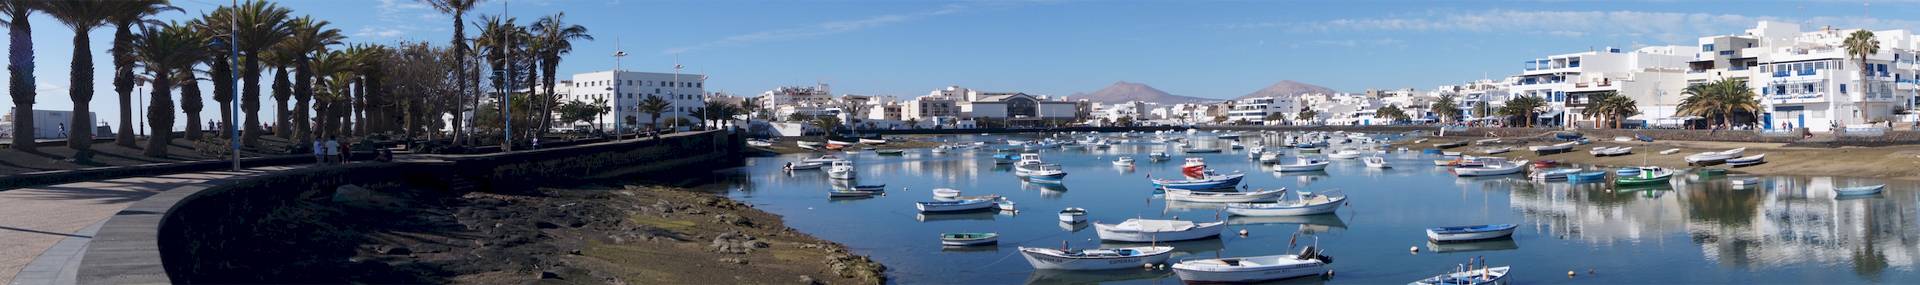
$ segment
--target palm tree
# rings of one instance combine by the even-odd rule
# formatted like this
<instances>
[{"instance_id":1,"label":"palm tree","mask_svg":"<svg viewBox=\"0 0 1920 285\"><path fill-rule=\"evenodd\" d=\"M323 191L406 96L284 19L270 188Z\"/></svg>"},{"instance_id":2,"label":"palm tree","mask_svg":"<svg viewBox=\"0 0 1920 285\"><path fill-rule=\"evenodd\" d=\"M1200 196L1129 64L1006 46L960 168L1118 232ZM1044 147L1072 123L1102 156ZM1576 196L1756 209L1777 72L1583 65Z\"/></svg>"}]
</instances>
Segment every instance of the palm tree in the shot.
<instances>
[{"instance_id":1,"label":"palm tree","mask_svg":"<svg viewBox=\"0 0 1920 285\"><path fill-rule=\"evenodd\" d=\"M216 132L216 138L231 138L234 118L232 104L234 96L233 84L235 80L231 56L232 30L229 24L233 8L222 6L193 22L203 36L213 40L208 47L211 51L205 61L208 66L207 74L213 88L212 98L219 105L215 107L221 114L217 127L212 127L208 131Z\"/></svg>"},{"instance_id":2,"label":"palm tree","mask_svg":"<svg viewBox=\"0 0 1920 285\"><path fill-rule=\"evenodd\" d=\"M1507 101L1505 105L1499 111L1502 115L1513 116L1518 116L1525 120L1525 127L1533 127L1534 116L1538 109L1547 106L1543 98L1532 96L1518 96Z\"/></svg>"},{"instance_id":3,"label":"palm tree","mask_svg":"<svg viewBox=\"0 0 1920 285\"><path fill-rule=\"evenodd\" d=\"M244 132L242 143L248 146L258 146L258 137L262 133L258 116L260 88L259 81L261 73L260 66L261 54L264 50L277 44L291 34L288 22L290 11L273 3L256 0L244 2L233 13L238 29L234 32L238 48L244 57L240 67L245 82L241 96L242 108L246 115L243 128Z\"/></svg>"},{"instance_id":4,"label":"palm tree","mask_svg":"<svg viewBox=\"0 0 1920 285\"><path fill-rule=\"evenodd\" d=\"M203 108L202 96L197 75L190 65L177 71L173 78L181 90L181 98L180 107L185 116L186 120L184 135L187 140L194 141L201 139L202 135L200 120L200 113ZM211 56L205 54L195 60L204 61ZM200 39L204 42L206 38L203 34L199 34ZM203 52L211 52L203 47Z\"/></svg>"},{"instance_id":5,"label":"palm tree","mask_svg":"<svg viewBox=\"0 0 1920 285\"><path fill-rule=\"evenodd\" d=\"M1411 117L1406 114L1404 110L1394 105L1387 105L1387 106L1377 109L1376 114L1378 116L1382 116L1392 118L1393 122L1396 123L1409 119Z\"/></svg>"},{"instance_id":6,"label":"palm tree","mask_svg":"<svg viewBox=\"0 0 1920 285\"><path fill-rule=\"evenodd\" d=\"M289 23L292 34L280 44L291 56L294 72L292 93L295 99L293 121L294 142L312 141L312 115L310 106L313 94L314 76L312 62L316 54L325 53L329 46L340 44L345 38L338 29L328 27L330 22L304 16L292 19Z\"/></svg>"},{"instance_id":7,"label":"palm tree","mask_svg":"<svg viewBox=\"0 0 1920 285\"><path fill-rule=\"evenodd\" d=\"M371 93L380 90L379 83L381 64L387 57L388 53L386 46L366 44L368 45L355 45L345 50L352 65L351 72L354 76L355 88L354 96L350 99L350 106L349 113L355 123L354 128L356 134L363 135L372 133L369 128L376 125L369 121L369 117L377 118L382 116L373 107L379 105L377 97Z\"/></svg>"},{"instance_id":8,"label":"palm tree","mask_svg":"<svg viewBox=\"0 0 1920 285\"><path fill-rule=\"evenodd\" d=\"M1731 121L1733 115L1739 112L1753 113L1759 111L1759 103L1751 89L1746 88L1744 80L1736 79L1723 79L1707 83L1690 86L1682 92L1689 97L1683 98L1678 108L1680 112L1686 115L1709 117L1719 116L1722 127L1729 128L1733 125Z\"/></svg>"},{"instance_id":9,"label":"palm tree","mask_svg":"<svg viewBox=\"0 0 1920 285\"><path fill-rule=\"evenodd\" d=\"M289 126L290 120L290 107L288 103L292 96L290 77L288 67L291 63L291 55L281 48L286 45L283 43L275 46L263 55L263 62L274 69L274 77L271 83L271 96L276 100L275 111L275 122L272 129L273 134L277 137L291 139Z\"/></svg>"},{"instance_id":10,"label":"palm tree","mask_svg":"<svg viewBox=\"0 0 1920 285\"><path fill-rule=\"evenodd\" d=\"M315 74L314 91L314 106L317 137L322 138L342 135L341 130L341 111L350 90L352 76L348 73L352 66L349 56L343 51L329 51L315 54L312 60L312 68Z\"/></svg>"},{"instance_id":11,"label":"palm tree","mask_svg":"<svg viewBox=\"0 0 1920 285\"><path fill-rule=\"evenodd\" d=\"M652 129L657 129L657 123L662 113L666 112L671 106L669 102L659 96L649 96L639 102L637 107L640 112L647 113L651 116L649 127Z\"/></svg>"},{"instance_id":12,"label":"palm tree","mask_svg":"<svg viewBox=\"0 0 1920 285\"><path fill-rule=\"evenodd\" d=\"M11 148L19 151L34 152L37 145L33 142L36 137L32 112L37 94L33 72L34 66L30 16L42 1L32 0L0 0L0 12L4 12L8 18L0 23L8 27L10 39L9 64L9 91L15 106Z\"/></svg>"},{"instance_id":13,"label":"palm tree","mask_svg":"<svg viewBox=\"0 0 1920 285\"><path fill-rule=\"evenodd\" d=\"M1432 103L1429 109L1437 115L1441 117L1441 123L1450 122L1455 120L1460 114L1462 110L1454 103L1455 95L1442 95L1438 100Z\"/></svg>"},{"instance_id":14,"label":"palm tree","mask_svg":"<svg viewBox=\"0 0 1920 285\"><path fill-rule=\"evenodd\" d=\"M1640 112L1637 107L1637 102L1631 98L1624 96L1608 96L1603 99L1590 108L1597 107L1601 108L1609 121L1613 123L1615 129L1621 128L1625 118L1640 114Z\"/></svg>"},{"instance_id":15,"label":"palm tree","mask_svg":"<svg viewBox=\"0 0 1920 285\"><path fill-rule=\"evenodd\" d=\"M1856 111L1860 116L1861 123L1867 123L1868 115L1866 98L1871 95L1869 82L1872 73L1869 69L1868 57L1879 52L1880 46L1873 33L1862 28L1852 33L1844 40L1843 45L1847 54L1857 59L1857 64L1860 71L1860 83L1856 89L1861 91L1862 96L1856 101L1858 105Z\"/></svg>"},{"instance_id":16,"label":"palm tree","mask_svg":"<svg viewBox=\"0 0 1920 285\"><path fill-rule=\"evenodd\" d=\"M115 26L115 37L110 51L115 68L115 74L113 82L114 88L119 97L120 108L119 125L116 137L116 144L133 148L136 144L133 129L133 106L132 92L135 84L134 59L127 45L131 42L133 26L137 24L160 24L148 18L166 11L180 11L182 10L169 4L167 0L119 0L115 1L105 1L115 4L107 7L108 21Z\"/></svg>"},{"instance_id":17,"label":"palm tree","mask_svg":"<svg viewBox=\"0 0 1920 285\"><path fill-rule=\"evenodd\" d=\"M151 102L147 114L151 129L144 155L152 157L166 157L172 136L171 127L173 123L173 101L170 96L174 79L169 77L183 69L189 69L203 57L205 40L189 24L179 23L170 23L161 25L143 26L141 34L132 38L126 47L130 56L136 57L143 63L153 76Z\"/></svg>"},{"instance_id":18,"label":"palm tree","mask_svg":"<svg viewBox=\"0 0 1920 285\"><path fill-rule=\"evenodd\" d=\"M69 77L69 96L72 101L73 111L69 124L68 147L76 150L73 159L77 161L88 161L92 155L91 146L94 125L90 104L93 94L93 66L89 32L93 29L102 26L111 15L112 7L117 4L106 1L68 0L54 0L41 3L43 11L74 31L72 53Z\"/></svg>"},{"instance_id":19,"label":"palm tree","mask_svg":"<svg viewBox=\"0 0 1920 285\"><path fill-rule=\"evenodd\" d=\"M451 44L452 50L452 59L455 63L455 96L468 96L465 84L468 80L465 73L467 56L464 15L475 7L480 0L419 0L427 3L439 11L452 16L453 32ZM456 107L448 110L452 117L452 132L454 136L453 142L457 146L463 144L462 124L463 107Z\"/></svg>"},{"instance_id":20,"label":"palm tree","mask_svg":"<svg viewBox=\"0 0 1920 285\"><path fill-rule=\"evenodd\" d=\"M1589 101L1589 105L1581 110L1581 115L1599 120L1599 118L1610 118L1608 111L1605 107L1600 104L1606 99L1618 96L1618 93L1614 91L1606 91L1587 95ZM1596 128L1605 125L1602 123L1596 123Z\"/></svg>"},{"instance_id":21,"label":"palm tree","mask_svg":"<svg viewBox=\"0 0 1920 285\"><path fill-rule=\"evenodd\" d=\"M563 56L571 53L573 40L594 40L585 27L564 22L564 11L540 18L532 25L532 29L535 33L534 40L541 47L535 52L539 59L539 68L543 77L540 79L545 87L546 104L543 108L539 131L542 136L551 128L553 103L559 101L555 98L555 86L557 67L561 61Z\"/></svg>"}]
</instances>

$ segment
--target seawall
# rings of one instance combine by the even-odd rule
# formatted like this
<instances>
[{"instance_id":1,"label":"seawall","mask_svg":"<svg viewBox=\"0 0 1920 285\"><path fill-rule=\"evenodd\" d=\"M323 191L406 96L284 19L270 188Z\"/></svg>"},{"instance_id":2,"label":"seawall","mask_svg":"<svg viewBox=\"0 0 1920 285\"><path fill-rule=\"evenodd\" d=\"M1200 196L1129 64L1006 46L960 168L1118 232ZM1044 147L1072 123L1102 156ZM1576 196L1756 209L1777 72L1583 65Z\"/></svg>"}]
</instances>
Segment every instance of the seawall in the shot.
<instances>
[{"instance_id":1,"label":"seawall","mask_svg":"<svg viewBox=\"0 0 1920 285\"><path fill-rule=\"evenodd\" d=\"M743 157L744 138L738 134L714 131L677 134L655 139L618 141L498 154L472 155L427 155L404 157L402 161L302 168L173 189L139 201L107 220L88 248L78 268L77 284L254 283L266 276L292 272L275 272L269 268L289 268L283 264L262 264L268 254L248 254L260 249L291 246L285 235L295 234L267 221L297 217L267 217L290 212L277 210L329 199L341 185L409 185L420 189L473 190L505 190L542 184L637 175L650 175L709 170L740 165Z\"/></svg>"}]
</instances>

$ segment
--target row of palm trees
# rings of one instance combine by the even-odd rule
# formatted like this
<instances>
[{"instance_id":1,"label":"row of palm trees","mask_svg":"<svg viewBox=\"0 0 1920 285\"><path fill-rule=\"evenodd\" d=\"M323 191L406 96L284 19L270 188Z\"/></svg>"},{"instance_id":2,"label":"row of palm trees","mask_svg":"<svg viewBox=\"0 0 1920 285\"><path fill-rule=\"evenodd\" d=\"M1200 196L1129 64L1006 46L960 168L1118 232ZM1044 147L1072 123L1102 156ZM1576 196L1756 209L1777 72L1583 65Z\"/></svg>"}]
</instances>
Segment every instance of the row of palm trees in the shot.
<instances>
[{"instance_id":1,"label":"row of palm trees","mask_svg":"<svg viewBox=\"0 0 1920 285\"><path fill-rule=\"evenodd\" d=\"M571 53L573 40L592 40L585 27L564 22L564 14L547 15L526 26L515 25L513 18L489 16L476 24L484 35L470 39L465 37L463 19L479 0L421 0L454 16L455 40L443 47L420 43L345 45L346 37L327 21L293 14L290 9L260 0L220 7L189 20L162 22L154 18L167 12L185 12L164 0L0 0L0 24L7 25L10 43L8 66L11 96L16 108L12 148L35 152L32 111L35 95L31 14L44 13L74 32L69 84L74 114L90 114L94 83L90 31L110 24L115 30L110 54L114 69L112 82L120 104L116 144L135 148L132 86L144 82L154 84L148 114L152 135L143 151L149 156L166 157L176 111L185 114L185 139L202 139L200 79L211 80L213 100L225 107L237 99L244 114L233 114L229 108L220 107L219 129L240 128L241 144L257 148L265 131L260 120L262 74L274 70L270 89L277 120L272 134L298 142L324 137L403 133L410 137L425 130L439 129L440 114L452 114L456 134L461 134L462 112L482 109L478 95L468 95L467 89L480 90L478 65L468 67L467 49L478 49L495 75L490 77L495 96L513 93L504 86L546 86L544 92L531 91L502 101L529 101L527 130L544 130L551 124L556 70L562 56ZM74 115L66 146L75 150L74 160L87 160L91 155L93 117ZM233 132L220 132L216 136L229 139ZM172 98L174 90L180 91L177 106Z\"/></svg>"}]
</instances>

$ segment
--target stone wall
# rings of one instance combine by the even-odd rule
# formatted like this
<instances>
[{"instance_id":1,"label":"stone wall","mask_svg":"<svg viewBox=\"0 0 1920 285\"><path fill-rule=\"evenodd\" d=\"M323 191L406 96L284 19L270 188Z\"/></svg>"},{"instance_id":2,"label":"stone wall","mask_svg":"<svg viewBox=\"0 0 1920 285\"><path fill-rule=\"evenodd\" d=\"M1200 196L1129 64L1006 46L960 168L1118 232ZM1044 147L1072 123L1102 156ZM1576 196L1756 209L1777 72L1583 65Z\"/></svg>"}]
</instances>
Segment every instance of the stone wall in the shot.
<instances>
[{"instance_id":1,"label":"stone wall","mask_svg":"<svg viewBox=\"0 0 1920 285\"><path fill-rule=\"evenodd\" d=\"M407 185L387 188L448 189L459 182L470 181L486 188L514 187L536 183L709 170L742 164L744 137L723 132L696 132L643 140L618 141L499 154L419 156L405 162L369 163L311 167L246 176L173 189L137 202L108 220L87 250L78 269L78 284L259 283L265 280L303 280L286 275L315 273L275 272L264 269L340 266L351 253L316 251L285 242L287 234L314 233L341 235L337 242L350 243L360 237L349 231L291 230L273 220L300 219L293 206L327 200L342 185ZM308 265L283 265L289 254L307 255L309 260L325 260L335 254L343 262Z\"/></svg>"},{"instance_id":2,"label":"stone wall","mask_svg":"<svg viewBox=\"0 0 1920 285\"><path fill-rule=\"evenodd\" d=\"M962 129L905 129L883 130L861 130L859 134L868 135L896 135L919 134L969 134L992 133L1016 133L1049 132L1116 132L1139 131L1147 132L1165 130L1182 130L1187 128L1182 127L1156 126L1154 127L1072 127L1050 128L984 128Z\"/></svg>"}]
</instances>

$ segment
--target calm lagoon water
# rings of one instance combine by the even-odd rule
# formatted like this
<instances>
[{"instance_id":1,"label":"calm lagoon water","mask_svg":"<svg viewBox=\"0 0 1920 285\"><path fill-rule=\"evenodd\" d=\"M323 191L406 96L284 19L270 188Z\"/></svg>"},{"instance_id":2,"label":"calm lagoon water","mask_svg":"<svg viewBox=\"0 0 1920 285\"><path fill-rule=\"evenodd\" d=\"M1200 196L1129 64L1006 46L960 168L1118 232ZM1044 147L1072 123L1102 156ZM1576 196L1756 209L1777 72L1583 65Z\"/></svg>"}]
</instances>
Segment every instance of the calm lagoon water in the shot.
<instances>
[{"instance_id":1,"label":"calm lagoon water","mask_svg":"<svg viewBox=\"0 0 1920 285\"><path fill-rule=\"evenodd\" d=\"M1040 151L1045 161L1061 164L1070 172L1063 186L1047 187L1021 182L1006 165L993 165L990 151L960 150L937 156L925 149L911 150L902 156L853 155L862 184L887 183L887 196L857 200L829 200L830 181L823 170L784 172L782 166L810 155L751 158L746 167L715 173L727 195L784 216L788 225L818 237L841 242L888 265L894 282L910 284L1106 283L1121 284L1178 284L1171 271L1138 269L1094 272L1035 271L1017 252L1017 246L1058 247L1063 241L1077 248L1139 245L1100 242L1091 227L1058 223L1055 212L1066 207L1086 207L1093 222L1116 223L1136 217L1232 222L1221 239L1171 243L1178 249L1173 259L1289 254L1316 242L1334 259L1335 277L1286 280L1280 283L1401 284L1447 271L1473 257L1484 257L1493 265L1514 265L1516 282L1531 283L1920 283L1920 184L1831 177L1764 177L1761 188L1735 189L1723 178L1676 180L1672 187L1658 190L1614 191L1604 185L1531 182L1522 177L1458 178L1430 162L1439 157L1415 152L1387 154L1393 169L1369 169L1357 160L1336 161L1323 173L1281 174L1248 159L1241 149L1215 154L1183 154L1167 144L1128 143L1093 152L1076 147ZM1169 202L1159 198L1146 177L1177 177L1182 157L1205 157L1211 168L1224 172L1243 171L1247 187L1319 191L1340 189L1352 203L1332 215L1301 217L1227 217L1216 204ZM931 188L963 189L966 195L999 194L1017 202L1020 212L920 215L912 202L931 201ZM1428 244L1422 229L1429 227L1513 222L1521 227L1511 240L1457 244ZM945 249L936 238L941 232L996 232L1002 235L999 246ZM1832 187L1888 183L1885 193L1870 197L1834 199ZM1007 137L964 135L937 138L953 142L996 141ZM1132 156L1140 161L1133 169L1112 166L1110 161L1119 156ZM1166 151L1175 157L1167 162L1147 162L1147 152ZM1250 236L1233 235L1244 228Z\"/></svg>"}]
</instances>

